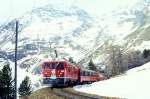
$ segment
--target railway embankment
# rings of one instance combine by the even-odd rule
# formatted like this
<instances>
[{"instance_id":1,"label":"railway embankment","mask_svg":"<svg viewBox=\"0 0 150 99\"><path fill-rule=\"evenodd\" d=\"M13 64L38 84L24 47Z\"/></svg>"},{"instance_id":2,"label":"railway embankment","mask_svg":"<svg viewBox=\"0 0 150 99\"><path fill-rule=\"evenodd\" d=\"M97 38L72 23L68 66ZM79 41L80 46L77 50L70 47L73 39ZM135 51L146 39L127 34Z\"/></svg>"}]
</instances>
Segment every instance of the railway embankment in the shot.
<instances>
[{"instance_id":1,"label":"railway embankment","mask_svg":"<svg viewBox=\"0 0 150 99\"><path fill-rule=\"evenodd\" d=\"M20 97L20 99L121 99L116 97L115 97L99 96L91 94L88 94L80 92L75 91L73 88L69 87L70 88L46 88L40 89L34 92L29 96L24 97Z\"/></svg>"}]
</instances>

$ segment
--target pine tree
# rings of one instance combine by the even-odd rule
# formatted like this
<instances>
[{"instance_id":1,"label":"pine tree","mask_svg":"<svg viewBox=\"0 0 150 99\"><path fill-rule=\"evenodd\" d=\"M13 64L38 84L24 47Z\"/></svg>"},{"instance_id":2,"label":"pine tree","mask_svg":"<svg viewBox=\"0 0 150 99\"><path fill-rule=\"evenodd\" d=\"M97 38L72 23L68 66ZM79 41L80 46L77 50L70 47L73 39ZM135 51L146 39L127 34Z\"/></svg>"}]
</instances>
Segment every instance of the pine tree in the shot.
<instances>
[{"instance_id":1,"label":"pine tree","mask_svg":"<svg viewBox=\"0 0 150 99\"><path fill-rule=\"evenodd\" d=\"M3 95L3 87L2 84L3 86L2 81L2 72L0 70L0 99L2 99Z\"/></svg>"},{"instance_id":2,"label":"pine tree","mask_svg":"<svg viewBox=\"0 0 150 99\"><path fill-rule=\"evenodd\" d=\"M144 49L143 53L143 57L146 58L148 58L150 55L150 50Z\"/></svg>"},{"instance_id":3,"label":"pine tree","mask_svg":"<svg viewBox=\"0 0 150 99\"><path fill-rule=\"evenodd\" d=\"M0 72L0 98L5 99L12 99L14 96L14 87L12 78L11 74L11 70L9 66L9 64L6 65L5 64L3 68Z\"/></svg>"},{"instance_id":4,"label":"pine tree","mask_svg":"<svg viewBox=\"0 0 150 99\"><path fill-rule=\"evenodd\" d=\"M26 76L20 85L19 90L19 95L22 96L29 96L30 95L32 91L31 90L31 84L30 80L28 76Z\"/></svg>"},{"instance_id":5,"label":"pine tree","mask_svg":"<svg viewBox=\"0 0 150 99\"><path fill-rule=\"evenodd\" d=\"M90 61L88 65L90 70L98 71L97 70L97 69L95 65L92 60L91 58Z\"/></svg>"},{"instance_id":6,"label":"pine tree","mask_svg":"<svg viewBox=\"0 0 150 99\"><path fill-rule=\"evenodd\" d=\"M69 62L71 63L75 63L72 57L69 57Z\"/></svg>"}]
</instances>

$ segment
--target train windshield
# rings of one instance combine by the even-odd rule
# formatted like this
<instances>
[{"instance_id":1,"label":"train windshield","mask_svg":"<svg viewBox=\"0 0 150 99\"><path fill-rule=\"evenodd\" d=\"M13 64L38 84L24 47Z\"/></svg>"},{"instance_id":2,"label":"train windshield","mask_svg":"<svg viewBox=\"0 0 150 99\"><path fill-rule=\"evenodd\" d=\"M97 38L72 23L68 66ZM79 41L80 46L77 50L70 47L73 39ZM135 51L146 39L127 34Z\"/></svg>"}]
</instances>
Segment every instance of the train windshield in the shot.
<instances>
[{"instance_id":1,"label":"train windshield","mask_svg":"<svg viewBox=\"0 0 150 99\"><path fill-rule=\"evenodd\" d=\"M44 63L44 68L47 69L55 69L55 63Z\"/></svg>"},{"instance_id":2,"label":"train windshield","mask_svg":"<svg viewBox=\"0 0 150 99\"><path fill-rule=\"evenodd\" d=\"M57 63L56 68L59 69L64 69L64 63Z\"/></svg>"}]
</instances>

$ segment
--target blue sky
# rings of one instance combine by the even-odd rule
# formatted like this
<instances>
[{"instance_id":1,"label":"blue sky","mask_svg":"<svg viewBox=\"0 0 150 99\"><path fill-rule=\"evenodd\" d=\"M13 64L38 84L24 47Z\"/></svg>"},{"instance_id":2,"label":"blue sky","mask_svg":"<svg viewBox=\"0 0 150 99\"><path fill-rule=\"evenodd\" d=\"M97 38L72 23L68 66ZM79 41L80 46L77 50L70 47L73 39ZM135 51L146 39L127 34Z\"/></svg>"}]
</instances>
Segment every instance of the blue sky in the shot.
<instances>
[{"instance_id":1,"label":"blue sky","mask_svg":"<svg viewBox=\"0 0 150 99\"><path fill-rule=\"evenodd\" d=\"M129 6L133 4L134 4L135 1L138 1L136 0L0 0L0 24L8 20L10 20L18 16L20 16L24 13L31 10L32 8L45 5L50 3L55 5L58 6L62 5L69 6L73 6L71 5L77 6L86 10L87 11L98 15L99 13L108 12L108 11L114 9L119 7L117 6L123 7L124 5L124 7L128 5Z\"/></svg>"}]
</instances>

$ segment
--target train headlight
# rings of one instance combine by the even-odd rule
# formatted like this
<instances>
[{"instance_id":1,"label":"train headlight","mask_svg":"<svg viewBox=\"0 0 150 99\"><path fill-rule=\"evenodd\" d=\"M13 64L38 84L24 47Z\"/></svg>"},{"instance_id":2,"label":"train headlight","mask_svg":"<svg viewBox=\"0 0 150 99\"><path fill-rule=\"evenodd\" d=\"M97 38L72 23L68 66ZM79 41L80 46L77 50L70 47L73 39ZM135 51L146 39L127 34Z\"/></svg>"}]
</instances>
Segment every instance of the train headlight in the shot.
<instances>
[{"instance_id":1,"label":"train headlight","mask_svg":"<svg viewBox=\"0 0 150 99\"><path fill-rule=\"evenodd\" d=\"M61 77L65 74L63 72L59 72L59 78L61 75Z\"/></svg>"}]
</instances>

